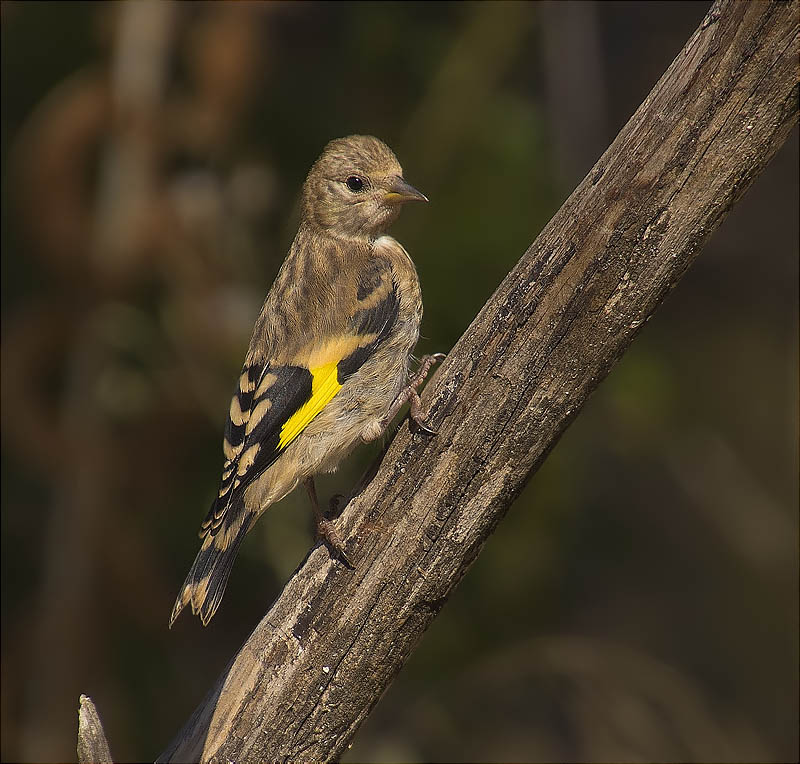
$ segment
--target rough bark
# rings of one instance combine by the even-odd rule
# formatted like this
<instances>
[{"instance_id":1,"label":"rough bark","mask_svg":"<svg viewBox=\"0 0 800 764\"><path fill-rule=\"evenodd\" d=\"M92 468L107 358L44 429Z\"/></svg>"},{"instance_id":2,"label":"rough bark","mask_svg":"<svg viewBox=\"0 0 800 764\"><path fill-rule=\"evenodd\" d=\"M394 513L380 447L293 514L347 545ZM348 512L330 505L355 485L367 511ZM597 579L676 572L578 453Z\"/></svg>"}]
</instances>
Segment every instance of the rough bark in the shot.
<instances>
[{"instance_id":1,"label":"rough bark","mask_svg":"<svg viewBox=\"0 0 800 764\"><path fill-rule=\"evenodd\" d=\"M506 278L449 355L423 396L438 437L426 438L403 425L370 483L349 502L338 522L356 570L333 561L325 547L314 548L209 694L159 760L328 761L337 758L393 679L513 501L592 392L698 254L706 240L789 135L798 113L798 2L717 2L631 120Z\"/></svg>"}]
</instances>

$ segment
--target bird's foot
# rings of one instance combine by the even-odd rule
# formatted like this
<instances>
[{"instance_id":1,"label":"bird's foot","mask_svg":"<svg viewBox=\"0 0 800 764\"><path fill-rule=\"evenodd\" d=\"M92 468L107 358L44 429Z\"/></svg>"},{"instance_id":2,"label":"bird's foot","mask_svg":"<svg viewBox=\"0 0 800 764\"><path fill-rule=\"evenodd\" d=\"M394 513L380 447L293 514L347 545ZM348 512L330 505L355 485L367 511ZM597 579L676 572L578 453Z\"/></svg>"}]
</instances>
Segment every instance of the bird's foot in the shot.
<instances>
[{"instance_id":1,"label":"bird's foot","mask_svg":"<svg viewBox=\"0 0 800 764\"><path fill-rule=\"evenodd\" d=\"M323 541L332 553L342 561L349 568L354 569L354 566L346 553L343 541L340 535L331 521L322 517L318 517L316 523L316 534L318 539Z\"/></svg>"},{"instance_id":2,"label":"bird's foot","mask_svg":"<svg viewBox=\"0 0 800 764\"><path fill-rule=\"evenodd\" d=\"M410 417L419 431L430 436L436 435L437 431L427 426L426 419L427 415L422 412L421 402L417 390L428 375L430 368L437 362L443 360L446 356L442 353L436 353L422 357L417 372L407 385L398 394L392 403L386 415L380 423L379 433L374 437L379 437L383 435L398 412L406 403L410 403Z\"/></svg>"}]
</instances>

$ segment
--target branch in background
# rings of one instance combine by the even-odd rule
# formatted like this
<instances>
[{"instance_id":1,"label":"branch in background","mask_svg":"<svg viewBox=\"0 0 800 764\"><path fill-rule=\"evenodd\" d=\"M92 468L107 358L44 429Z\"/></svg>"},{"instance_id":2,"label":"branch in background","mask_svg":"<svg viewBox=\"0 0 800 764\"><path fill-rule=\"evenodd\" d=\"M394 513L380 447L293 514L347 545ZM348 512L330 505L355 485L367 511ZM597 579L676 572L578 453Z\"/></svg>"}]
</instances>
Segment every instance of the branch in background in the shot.
<instances>
[{"instance_id":1,"label":"branch in background","mask_svg":"<svg viewBox=\"0 0 800 764\"><path fill-rule=\"evenodd\" d=\"M426 188L430 189L429 182L446 176L446 165L462 160L466 141L474 125L472 117L476 112L491 107L491 94L509 71L529 29L532 17L525 3L480 3L470 6L462 27L454 43L443 58L440 67L431 78L426 94L411 114L399 145L399 156L405 156L404 146L413 145L419 166L424 167L427 175Z\"/></svg>"},{"instance_id":2,"label":"branch in background","mask_svg":"<svg viewBox=\"0 0 800 764\"><path fill-rule=\"evenodd\" d=\"M608 91L601 52L601 41L598 2L561 3L546 0L538 4L540 52L546 84L546 112L549 125L549 142L552 147L551 170L558 182L558 188L566 193L578 183L607 145L611 135L608 126Z\"/></svg>"},{"instance_id":3,"label":"branch in background","mask_svg":"<svg viewBox=\"0 0 800 764\"><path fill-rule=\"evenodd\" d=\"M152 226L146 224L151 217L157 181L158 144L156 127L165 89L171 38L176 24L176 10L170 3L133 3L120 5L111 75L111 96L113 104L114 128L105 149L99 177L93 233L93 254L95 270L107 278L124 280L137 267L146 249Z\"/></svg>"},{"instance_id":4,"label":"branch in background","mask_svg":"<svg viewBox=\"0 0 800 764\"><path fill-rule=\"evenodd\" d=\"M798 3L740 3L724 0L714 7L626 127L503 282L453 350L425 394L439 436L428 441L402 427L372 482L349 503L339 521L356 571L333 562L324 547L314 550L160 760L336 760L399 670L518 493L588 398L700 251L704 243L785 140L798 117Z\"/></svg>"}]
</instances>

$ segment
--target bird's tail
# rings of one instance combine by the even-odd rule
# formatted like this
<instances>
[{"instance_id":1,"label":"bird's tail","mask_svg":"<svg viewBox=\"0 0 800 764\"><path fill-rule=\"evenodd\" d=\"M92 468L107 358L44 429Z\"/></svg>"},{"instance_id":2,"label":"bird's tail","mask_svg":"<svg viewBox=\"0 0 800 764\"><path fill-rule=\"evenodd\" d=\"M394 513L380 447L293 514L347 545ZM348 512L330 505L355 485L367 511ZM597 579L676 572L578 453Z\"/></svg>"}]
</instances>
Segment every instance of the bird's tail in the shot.
<instances>
[{"instance_id":1,"label":"bird's tail","mask_svg":"<svg viewBox=\"0 0 800 764\"><path fill-rule=\"evenodd\" d=\"M223 530L217 535L205 534L204 542L191 567L175 603L169 622L170 629L185 605L191 604L192 613L199 616L203 624L207 626L215 613L222 599L238 550L251 524L245 521L238 530L227 539L223 540L225 535Z\"/></svg>"}]
</instances>

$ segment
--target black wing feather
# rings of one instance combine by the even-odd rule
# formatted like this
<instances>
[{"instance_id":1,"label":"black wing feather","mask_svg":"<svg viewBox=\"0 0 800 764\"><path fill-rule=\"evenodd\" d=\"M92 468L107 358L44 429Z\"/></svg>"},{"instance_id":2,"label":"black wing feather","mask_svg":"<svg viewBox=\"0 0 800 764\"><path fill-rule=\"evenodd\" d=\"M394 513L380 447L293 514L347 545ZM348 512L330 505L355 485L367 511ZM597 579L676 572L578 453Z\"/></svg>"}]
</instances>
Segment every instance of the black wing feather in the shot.
<instances>
[{"instance_id":1,"label":"black wing feather","mask_svg":"<svg viewBox=\"0 0 800 764\"><path fill-rule=\"evenodd\" d=\"M225 429L225 438L229 447L234 453L233 457L226 461L218 495L201 527L200 536L204 537L208 533L215 535L223 525L229 527L236 518L228 513L229 507L242 505L235 501L251 482L276 460L280 453L278 446L281 429L285 423L310 396L312 377L310 371L301 366L264 367L256 389L244 394L240 388L237 393L242 411L247 411L244 423L235 426L229 415ZM252 448L258 448L252 462L243 474L239 476L239 468L242 457ZM274 377L273 383L265 387L260 384L268 374ZM259 407L267 398L271 404L267 407ZM253 416L260 416L258 421L253 421ZM247 410L243 407L245 403L249 404Z\"/></svg>"}]
</instances>

